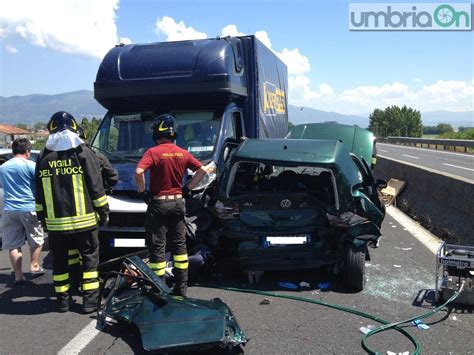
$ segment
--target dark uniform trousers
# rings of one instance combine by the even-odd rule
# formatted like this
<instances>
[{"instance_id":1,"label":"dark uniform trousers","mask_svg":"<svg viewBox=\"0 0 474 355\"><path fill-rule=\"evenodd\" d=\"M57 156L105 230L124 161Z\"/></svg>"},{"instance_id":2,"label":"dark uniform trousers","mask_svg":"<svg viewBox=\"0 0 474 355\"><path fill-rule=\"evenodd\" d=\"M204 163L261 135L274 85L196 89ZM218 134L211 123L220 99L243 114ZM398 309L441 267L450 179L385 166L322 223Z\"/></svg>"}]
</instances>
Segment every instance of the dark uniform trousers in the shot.
<instances>
[{"instance_id":1,"label":"dark uniform trousers","mask_svg":"<svg viewBox=\"0 0 474 355\"><path fill-rule=\"evenodd\" d=\"M146 217L146 239L149 252L150 261L149 266L159 276L164 278L166 265L165 253L167 237L171 244L171 253L173 254L174 268L173 272L176 280L175 286L173 293L180 296L186 296L188 276L188 257L186 248L185 227L184 217L185 213L185 208L184 199L178 198L179 199L157 200L153 200L148 207Z\"/></svg>"},{"instance_id":2,"label":"dark uniform trousers","mask_svg":"<svg viewBox=\"0 0 474 355\"><path fill-rule=\"evenodd\" d=\"M80 253L78 249L69 249L68 254L69 275L70 283L70 288L74 294L75 293L80 292L81 288L82 276L82 258Z\"/></svg>"},{"instance_id":3,"label":"dark uniform trousers","mask_svg":"<svg viewBox=\"0 0 474 355\"><path fill-rule=\"evenodd\" d=\"M71 269L80 265L79 258L82 257L82 285L83 307L93 307L97 306L99 290L99 276L98 272L99 256L99 251L98 228L91 230L77 233L67 234L56 234L50 235L50 248L53 254L53 280L58 301L67 301L69 297L69 293L71 286ZM76 258L72 259L71 249L77 249L79 252ZM70 264L73 260L73 265Z\"/></svg>"}]
</instances>

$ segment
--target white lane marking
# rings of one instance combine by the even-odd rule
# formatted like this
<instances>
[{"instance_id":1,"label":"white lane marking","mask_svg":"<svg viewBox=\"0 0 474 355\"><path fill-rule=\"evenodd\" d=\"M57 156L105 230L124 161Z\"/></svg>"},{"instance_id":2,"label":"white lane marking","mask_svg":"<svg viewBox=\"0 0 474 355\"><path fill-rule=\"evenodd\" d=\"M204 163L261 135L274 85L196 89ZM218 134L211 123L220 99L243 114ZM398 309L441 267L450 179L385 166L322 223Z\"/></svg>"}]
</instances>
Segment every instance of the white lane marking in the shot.
<instances>
[{"instance_id":1,"label":"white lane marking","mask_svg":"<svg viewBox=\"0 0 474 355\"><path fill-rule=\"evenodd\" d=\"M100 331L96 328L97 324L97 320L93 320L84 328L60 350L59 349L58 355L66 355L79 354L95 337Z\"/></svg>"},{"instance_id":2,"label":"white lane marking","mask_svg":"<svg viewBox=\"0 0 474 355\"><path fill-rule=\"evenodd\" d=\"M442 164L444 165L457 168L466 170L470 171L474 171L474 169L464 167L451 164L445 163Z\"/></svg>"},{"instance_id":3,"label":"white lane marking","mask_svg":"<svg viewBox=\"0 0 474 355\"><path fill-rule=\"evenodd\" d=\"M379 151L384 152L389 152L389 151L381 149L379 149Z\"/></svg>"},{"instance_id":4,"label":"white lane marking","mask_svg":"<svg viewBox=\"0 0 474 355\"><path fill-rule=\"evenodd\" d=\"M474 159L474 155L466 153L454 152L448 152L444 151L425 148L415 147L404 146L395 144L381 143L377 143L377 147L382 146L397 147L405 149L414 149L419 151L417 152L435 152L437 155L438 153L445 154L449 154L459 156L461 157L472 158ZM379 152L381 150L377 148Z\"/></svg>"},{"instance_id":5,"label":"white lane marking","mask_svg":"<svg viewBox=\"0 0 474 355\"><path fill-rule=\"evenodd\" d=\"M425 229L419 224L406 215L401 211L395 207L389 206L386 210L387 213L401 225L412 235L426 247L435 255L441 244L443 242L438 238Z\"/></svg>"},{"instance_id":6,"label":"white lane marking","mask_svg":"<svg viewBox=\"0 0 474 355\"><path fill-rule=\"evenodd\" d=\"M401 155L409 158L417 159L421 159L419 157L413 156L411 155L403 154Z\"/></svg>"}]
</instances>

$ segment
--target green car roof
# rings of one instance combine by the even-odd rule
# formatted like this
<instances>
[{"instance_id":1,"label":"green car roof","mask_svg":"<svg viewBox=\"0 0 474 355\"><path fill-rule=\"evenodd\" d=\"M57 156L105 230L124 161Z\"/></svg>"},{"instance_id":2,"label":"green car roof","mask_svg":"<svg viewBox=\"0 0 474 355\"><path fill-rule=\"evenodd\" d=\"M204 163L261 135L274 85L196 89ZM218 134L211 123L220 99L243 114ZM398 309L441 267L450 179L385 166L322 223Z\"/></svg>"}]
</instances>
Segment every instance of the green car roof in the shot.
<instances>
[{"instance_id":1,"label":"green car roof","mask_svg":"<svg viewBox=\"0 0 474 355\"><path fill-rule=\"evenodd\" d=\"M239 149L234 153L234 158L241 160L249 159L250 160L256 160L275 161L306 163L322 165L329 164L334 164L341 160L341 156L348 156L348 151L339 141L333 140L288 139L250 139L243 142Z\"/></svg>"},{"instance_id":2,"label":"green car roof","mask_svg":"<svg viewBox=\"0 0 474 355\"><path fill-rule=\"evenodd\" d=\"M372 161L372 158L375 138L372 132L361 128L356 125L349 125L330 123L312 123L310 124L302 124L291 127L287 136L290 139L322 139L341 140L351 152L360 158L364 158L369 165Z\"/></svg>"}]
</instances>

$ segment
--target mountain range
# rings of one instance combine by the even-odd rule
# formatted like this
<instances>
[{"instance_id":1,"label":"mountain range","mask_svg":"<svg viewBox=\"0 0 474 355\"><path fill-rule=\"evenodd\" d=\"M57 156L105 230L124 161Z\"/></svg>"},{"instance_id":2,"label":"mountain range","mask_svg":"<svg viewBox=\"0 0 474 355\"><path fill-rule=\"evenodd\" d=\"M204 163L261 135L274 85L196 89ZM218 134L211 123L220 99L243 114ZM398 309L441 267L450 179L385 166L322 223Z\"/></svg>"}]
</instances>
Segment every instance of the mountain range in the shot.
<instances>
[{"instance_id":1,"label":"mountain range","mask_svg":"<svg viewBox=\"0 0 474 355\"><path fill-rule=\"evenodd\" d=\"M0 123L16 124L21 123L32 125L37 122L46 122L55 111L65 110L77 117L103 117L107 111L93 98L93 91L83 90L52 95L38 94L34 94L22 96L0 97ZM324 111L306 107L297 107L289 104L288 111L290 121L294 124L298 124L312 122L325 122L329 121L351 125L356 124L364 128L368 127L369 121L369 114L359 115L340 114L340 113ZM434 111L430 112L422 112L422 117L423 125L428 126L434 126L440 123L448 123L455 127L464 126L474 126L474 111L457 112L445 111Z\"/></svg>"}]
</instances>

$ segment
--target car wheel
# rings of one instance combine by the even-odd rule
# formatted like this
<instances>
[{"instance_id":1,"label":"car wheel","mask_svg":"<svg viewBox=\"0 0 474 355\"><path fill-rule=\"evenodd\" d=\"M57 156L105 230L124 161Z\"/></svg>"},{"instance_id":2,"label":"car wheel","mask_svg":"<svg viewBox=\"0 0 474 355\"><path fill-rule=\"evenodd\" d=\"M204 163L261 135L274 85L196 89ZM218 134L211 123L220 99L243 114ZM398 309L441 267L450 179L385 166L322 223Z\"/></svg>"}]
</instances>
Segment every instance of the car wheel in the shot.
<instances>
[{"instance_id":1,"label":"car wheel","mask_svg":"<svg viewBox=\"0 0 474 355\"><path fill-rule=\"evenodd\" d=\"M352 244L353 245L348 246L345 253L343 274L344 284L348 289L354 292L358 292L362 291L365 285L365 258L366 260L365 246L358 247Z\"/></svg>"}]
</instances>

